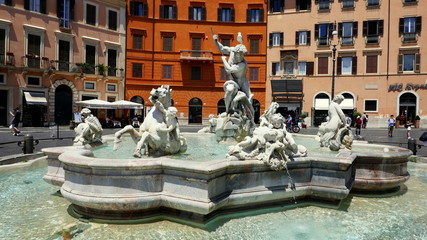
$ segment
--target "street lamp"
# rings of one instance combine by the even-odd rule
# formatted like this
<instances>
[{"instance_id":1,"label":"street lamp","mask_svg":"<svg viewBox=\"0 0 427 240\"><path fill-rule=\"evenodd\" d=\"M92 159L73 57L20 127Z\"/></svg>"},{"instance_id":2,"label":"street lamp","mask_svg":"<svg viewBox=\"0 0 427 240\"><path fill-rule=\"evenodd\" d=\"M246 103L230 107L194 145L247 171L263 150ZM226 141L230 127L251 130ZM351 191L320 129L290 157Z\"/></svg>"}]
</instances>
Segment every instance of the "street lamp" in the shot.
<instances>
[{"instance_id":1,"label":"street lamp","mask_svg":"<svg viewBox=\"0 0 427 240\"><path fill-rule=\"evenodd\" d=\"M335 85L335 71L336 57L336 53L337 47L336 49L337 44L333 44L332 53L333 63L332 76L332 80L331 97L332 101L334 97ZM335 34L335 37L338 33L336 29L336 21L333 26L334 26L334 29L332 33L332 38L333 40Z\"/></svg>"}]
</instances>

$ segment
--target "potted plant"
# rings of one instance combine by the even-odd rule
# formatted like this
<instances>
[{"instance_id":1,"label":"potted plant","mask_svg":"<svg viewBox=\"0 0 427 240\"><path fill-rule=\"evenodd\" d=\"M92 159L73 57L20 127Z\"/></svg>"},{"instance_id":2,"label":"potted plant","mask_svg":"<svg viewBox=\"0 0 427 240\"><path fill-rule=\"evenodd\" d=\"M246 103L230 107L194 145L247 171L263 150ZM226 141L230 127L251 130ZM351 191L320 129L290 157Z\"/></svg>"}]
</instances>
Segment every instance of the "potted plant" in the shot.
<instances>
[{"instance_id":1,"label":"potted plant","mask_svg":"<svg viewBox=\"0 0 427 240\"><path fill-rule=\"evenodd\" d=\"M396 116L396 119L395 128L398 128L400 125L401 117L400 116Z\"/></svg>"},{"instance_id":2,"label":"potted plant","mask_svg":"<svg viewBox=\"0 0 427 240\"><path fill-rule=\"evenodd\" d=\"M98 72L100 76L101 75L105 76L107 72L107 66L106 66L103 64L100 64L96 65L96 68L98 68Z\"/></svg>"},{"instance_id":3,"label":"potted plant","mask_svg":"<svg viewBox=\"0 0 427 240\"><path fill-rule=\"evenodd\" d=\"M419 115L416 115L415 120L415 128L419 128L420 124L420 119Z\"/></svg>"},{"instance_id":4,"label":"potted plant","mask_svg":"<svg viewBox=\"0 0 427 240\"><path fill-rule=\"evenodd\" d=\"M86 63L79 63L75 64L79 67L80 67L82 73L87 73L90 67L90 64Z\"/></svg>"}]
</instances>

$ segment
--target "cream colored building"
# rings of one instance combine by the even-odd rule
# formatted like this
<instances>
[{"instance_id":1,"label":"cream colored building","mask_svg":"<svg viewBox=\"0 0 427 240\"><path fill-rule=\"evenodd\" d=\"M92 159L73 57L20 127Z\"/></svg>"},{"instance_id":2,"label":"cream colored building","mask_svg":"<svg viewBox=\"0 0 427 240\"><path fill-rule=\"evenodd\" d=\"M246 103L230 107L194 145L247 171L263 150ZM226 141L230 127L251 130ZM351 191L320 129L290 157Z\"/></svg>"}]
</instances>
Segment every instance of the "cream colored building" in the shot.
<instances>
[{"instance_id":1,"label":"cream colored building","mask_svg":"<svg viewBox=\"0 0 427 240\"><path fill-rule=\"evenodd\" d=\"M0 125L7 125L11 117L8 112L17 106L22 110L22 126L45 126L50 123L69 124L74 112L78 110L75 104L76 101L94 98L111 101L124 99L124 85L126 22L126 0L60 0L56 1L44 0L9 0L0 2ZM114 114L99 111L98 115Z\"/></svg>"},{"instance_id":2,"label":"cream colored building","mask_svg":"<svg viewBox=\"0 0 427 240\"><path fill-rule=\"evenodd\" d=\"M342 105L345 113L351 114L355 112L366 113L369 117L368 127L387 127L387 120L391 114L404 116L406 121L414 121L418 115L421 119L421 127L427 127L427 53L427 34L426 11L427 5L426 1L402 0L286 0L269 0L268 22L267 31L269 38L267 50L267 66L266 107L273 101L279 101L281 113L309 113L305 122L309 125L317 125L327 116L327 107L332 96L332 90L334 86L334 94L344 94L345 100ZM335 65L333 50L336 44ZM335 74L334 84L331 83Z\"/></svg>"}]
</instances>

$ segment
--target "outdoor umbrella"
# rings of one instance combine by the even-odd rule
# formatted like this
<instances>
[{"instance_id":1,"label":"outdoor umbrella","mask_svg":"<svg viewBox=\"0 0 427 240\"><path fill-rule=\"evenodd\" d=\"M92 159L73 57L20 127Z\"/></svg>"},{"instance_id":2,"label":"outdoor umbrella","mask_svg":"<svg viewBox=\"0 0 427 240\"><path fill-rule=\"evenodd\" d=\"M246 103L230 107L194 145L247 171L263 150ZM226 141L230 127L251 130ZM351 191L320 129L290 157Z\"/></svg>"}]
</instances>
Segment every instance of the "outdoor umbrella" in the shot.
<instances>
[{"instance_id":1,"label":"outdoor umbrella","mask_svg":"<svg viewBox=\"0 0 427 240\"><path fill-rule=\"evenodd\" d=\"M143 105L142 104L129 101L124 100L120 100L118 101L112 102L111 104L114 108L119 109L142 109L143 107Z\"/></svg>"},{"instance_id":2,"label":"outdoor umbrella","mask_svg":"<svg viewBox=\"0 0 427 240\"><path fill-rule=\"evenodd\" d=\"M77 106L90 108L95 109L113 109L115 108L113 104L112 106L112 103L102 100L96 99L89 99L91 100L77 101L76 104Z\"/></svg>"}]
</instances>

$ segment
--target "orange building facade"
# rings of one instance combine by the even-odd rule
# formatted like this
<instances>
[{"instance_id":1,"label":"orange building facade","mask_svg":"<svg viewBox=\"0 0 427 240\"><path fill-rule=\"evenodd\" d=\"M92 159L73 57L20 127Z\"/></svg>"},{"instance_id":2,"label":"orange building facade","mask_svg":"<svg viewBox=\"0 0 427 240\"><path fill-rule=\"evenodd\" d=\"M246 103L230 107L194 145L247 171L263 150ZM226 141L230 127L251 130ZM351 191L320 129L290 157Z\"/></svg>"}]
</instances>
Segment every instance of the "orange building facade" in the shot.
<instances>
[{"instance_id":1,"label":"orange building facade","mask_svg":"<svg viewBox=\"0 0 427 240\"><path fill-rule=\"evenodd\" d=\"M174 106L178 109L178 116L181 124L196 124L205 123L210 114L217 114L224 111L223 96L224 98L223 83L230 78L224 71L220 52L216 49L212 38L213 32L219 36L219 41L224 45L233 46L238 44L237 39L238 32L242 33L244 43L248 50L248 54L245 58L248 63L248 69L247 76L250 81L252 93L254 94L254 105L257 110L258 114L265 108L265 94L266 30L266 8L265 1L257 0L251 2L228 0L224 1L210 0L196 2L187 0L173 1L148 0L144 1L128 1L127 36L126 81L125 98L132 101L143 103L145 108L143 112L131 112L131 117L136 114L142 118L152 105L148 100L152 88L156 88L162 85L170 85L173 91L172 96Z\"/></svg>"}]
</instances>

